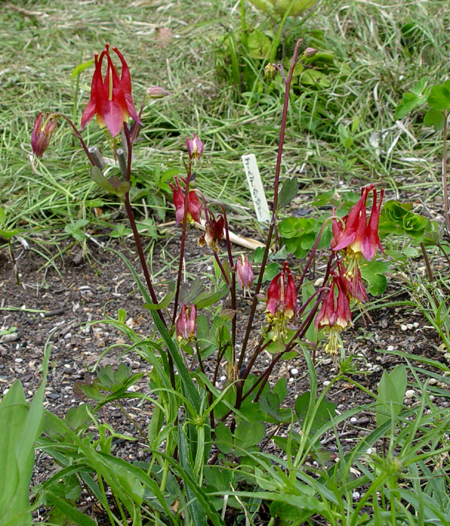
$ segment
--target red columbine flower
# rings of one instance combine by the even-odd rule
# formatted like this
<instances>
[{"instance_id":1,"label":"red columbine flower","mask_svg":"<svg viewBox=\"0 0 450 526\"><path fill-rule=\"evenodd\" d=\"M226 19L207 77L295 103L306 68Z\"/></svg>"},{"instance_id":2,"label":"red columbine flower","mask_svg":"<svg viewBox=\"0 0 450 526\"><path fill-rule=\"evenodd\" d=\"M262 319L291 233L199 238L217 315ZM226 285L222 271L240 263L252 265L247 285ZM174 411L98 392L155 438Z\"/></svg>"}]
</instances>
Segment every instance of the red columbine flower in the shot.
<instances>
[{"instance_id":1,"label":"red columbine flower","mask_svg":"<svg viewBox=\"0 0 450 526\"><path fill-rule=\"evenodd\" d=\"M187 308L184 303L182 303L180 313L177 319L176 323L176 327L177 339L180 341L191 341L196 338L197 332L197 322L196 324L197 311L196 307L192 304Z\"/></svg>"},{"instance_id":2,"label":"red columbine flower","mask_svg":"<svg viewBox=\"0 0 450 526\"><path fill-rule=\"evenodd\" d=\"M348 256L358 256L362 254L369 262L375 257L377 246L382 250L378 234L379 219L384 191L380 191L380 200L377 206L377 192L373 185L361 189L361 197L354 207L350 210L349 214L342 219L343 224L338 220L334 218L332 227L333 231L333 238L331 246L335 252L346 248ZM371 190L373 194L373 200L372 209L368 224L367 225L366 205L368 196Z\"/></svg>"},{"instance_id":3,"label":"red columbine flower","mask_svg":"<svg viewBox=\"0 0 450 526\"><path fill-rule=\"evenodd\" d=\"M223 239L224 235L224 217L221 215L219 215L217 221L214 217L210 212L211 216L210 220L206 221L205 228L205 233L199 238L198 243L202 248L207 245L216 252L218 251L218 243Z\"/></svg>"},{"instance_id":4,"label":"red columbine flower","mask_svg":"<svg viewBox=\"0 0 450 526\"><path fill-rule=\"evenodd\" d=\"M326 352L332 354L337 354L338 350L342 345L340 338L340 332L351 324L351 314L349 300L346 290L346 285L341 275L339 275L333 277L332 283L323 301L321 309L317 315L315 321L315 326L318 330L325 329L329 331L328 342L325 348Z\"/></svg>"},{"instance_id":5,"label":"red columbine flower","mask_svg":"<svg viewBox=\"0 0 450 526\"><path fill-rule=\"evenodd\" d=\"M273 278L269 286L267 297L266 311L268 323L276 328L277 332L275 339L281 334L282 336L286 331L285 326L286 322L294 318L298 312L297 293L294 279L289 269L288 263L285 262L283 270Z\"/></svg>"},{"instance_id":6,"label":"red columbine flower","mask_svg":"<svg viewBox=\"0 0 450 526\"><path fill-rule=\"evenodd\" d=\"M246 289L250 290L253 284L254 278L253 268L250 263L247 255L241 255L236 262L236 274L239 288L244 291L244 295Z\"/></svg>"},{"instance_id":7,"label":"red columbine flower","mask_svg":"<svg viewBox=\"0 0 450 526\"><path fill-rule=\"evenodd\" d=\"M204 146L196 134L195 133L193 139L191 139L187 138L186 142L186 146L188 151L189 157L192 160L199 160L202 155L203 150Z\"/></svg>"},{"instance_id":8,"label":"red columbine flower","mask_svg":"<svg viewBox=\"0 0 450 526\"><path fill-rule=\"evenodd\" d=\"M173 191L173 200L176 211L176 223L178 226L183 219L184 215L185 194L180 185L178 178L175 178L176 186L169 184ZM195 190L191 190L189 193L188 199L187 222L200 222L201 216L201 206Z\"/></svg>"},{"instance_id":9,"label":"red columbine flower","mask_svg":"<svg viewBox=\"0 0 450 526\"><path fill-rule=\"evenodd\" d=\"M114 47L113 50L118 56L122 66L121 77L118 76L117 70L112 61L109 50L108 43L100 55L95 54L95 71L92 79L90 99L83 113L81 121L81 131L90 122L96 114L97 123L102 127L106 126L113 138L121 131L124 122L127 122L130 116L137 122L142 123L135 109L131 92L131 77L127 63L118 49ZM107 67L104 79L102 73L102 64L105 57L107 61Z\"/></svg>"},{"instance_id":10,"label":"red columbine flower","mask_svg":"<svg viewBox=\"0 0 450 526\"><path fill-rule=\"evenodd\" d=\"M31 138L31 144L34 154L39 158L41 158L48 147L52 136L56 128L57 122L57 116L51 116L50 118L48 112L45 117L43 113L40 111L35 120L34 126Z\"/></svg>"}]
</instances>

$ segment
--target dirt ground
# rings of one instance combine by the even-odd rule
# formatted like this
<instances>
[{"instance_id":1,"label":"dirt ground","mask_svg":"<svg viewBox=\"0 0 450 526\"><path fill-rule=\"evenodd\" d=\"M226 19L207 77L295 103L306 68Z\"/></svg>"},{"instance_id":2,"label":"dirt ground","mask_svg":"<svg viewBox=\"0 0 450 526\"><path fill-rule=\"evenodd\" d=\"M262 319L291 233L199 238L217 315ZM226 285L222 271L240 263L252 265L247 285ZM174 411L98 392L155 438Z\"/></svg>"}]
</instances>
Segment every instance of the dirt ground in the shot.
<instances>
[{"instance_id":1,"label":"dirt ground","mask_svg":"<svg viewBox=\"0 0 450 526\"><path fill-rule=\"evenodd\" d=\"M69 409L81 403L74 396L74 382L81 380L97 363L117 366L124 341L122 334L101 321L108 316L116 318L118 309L126 309L126 324L139 333L150 335L152 328L150 314L142 306L142 300L130 272L116 255L92 242L88 243L89 254L80 260L79 245L67 250L50 265L35 251L36 247L30 238L30 251L19 260L21 286L16 283L10 258L6 248L0 249L0 329L7 333L0 336L0 391L5 392L17 378L22 381L26 393L31 399L41 381L41 366L45 344L48 339L52 346L45 402L45 408L63 417ZM375 392L383 370L391 368L402 361L399 357L381 352L397 350L445 361L444 354L438 349L441 343L419 313L391 307L371 312L371 317L360 318L353 328L344 335L347 351L355 354L360 374L355 376L359 383ZM300 353L297 358L281 363L274 376L275 380L284 375L288 381L289 391L288 402L293 404L297 396L308 389L308 377L303 357ZM339 412L372 402L370 397L350 384L340 382L331 390L329 399L335 403ZM351 446L376 425L374 415L363 411L339 430L341 443ZM158 243L153 253L153 272L157 273L162 261L179 254L179 234L174 231L174 236ZM117 431L139 438L134 428L115 407L109 407L104 415ZM151 416L151 406L131 401L126 404L128 412L144 429ZM138 260L133 239L113 240L105 237L104 241L110 246L124 252L138 270ZM332 371L332 361L320 351L317 357L317 373L319 385L328 385ZM46 456L38 456L35 481L45 480L57 468ZM144 457L134 442L120 444L120 457L132 459ZM134 373L148 370L148 364L135 355L129 354L120 359L132 367ZM197 276L211 269L211 259L203 258L201 263L187 268ZM202 250L196 244L197 232L191 231L187 254L194 257ZM173 275L161 274L156 281L156 289L164 292ZM337 450L334 434L321 442L331 454ZM257 375L269 362L269 356L264 354L255 367ZM135 388L148 391L148 382L144 376ZM435 400L440 406L447 407L450 402L444 398ZM418 403L413 393L407 400L407 404ZM245 315L237 333L242 334L245 321ZM249 299L240 298L245 307ZM262 305L259 319L264 320ZM266 445L273 450L273 442Z\"/></svg>"}]
</instances>

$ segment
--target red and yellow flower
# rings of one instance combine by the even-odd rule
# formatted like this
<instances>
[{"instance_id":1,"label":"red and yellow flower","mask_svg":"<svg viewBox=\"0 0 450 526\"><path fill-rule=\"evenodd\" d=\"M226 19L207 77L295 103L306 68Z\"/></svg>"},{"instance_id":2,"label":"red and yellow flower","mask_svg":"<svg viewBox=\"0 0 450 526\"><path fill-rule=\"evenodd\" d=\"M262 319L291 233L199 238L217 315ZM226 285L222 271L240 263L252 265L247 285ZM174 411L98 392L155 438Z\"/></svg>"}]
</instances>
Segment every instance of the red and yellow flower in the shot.
<instances>
[{"instance_id":1,"label":"red and yellow flower","mask_svg":"<svg viewBox=\"0 0 450 526\"><path fill-rule=\"evenodd\" d=\"M92 79L90 99L83 113L81 121L81 130L96 116L97 123L102 127L106 126L112 137L118 136L124 124L130 117L135 121L142 124L140 119L136 111L132 97L132 91L131 78L128 66L123 56L116 47L112 48L118 57L121 63L121 74L120 78L111 58L108 44L106 44L104 49L100 55L95 54L95 71ZM106 73L104 77L102 71L103 60L106 59Z\"/></svg>"}]
</instances>

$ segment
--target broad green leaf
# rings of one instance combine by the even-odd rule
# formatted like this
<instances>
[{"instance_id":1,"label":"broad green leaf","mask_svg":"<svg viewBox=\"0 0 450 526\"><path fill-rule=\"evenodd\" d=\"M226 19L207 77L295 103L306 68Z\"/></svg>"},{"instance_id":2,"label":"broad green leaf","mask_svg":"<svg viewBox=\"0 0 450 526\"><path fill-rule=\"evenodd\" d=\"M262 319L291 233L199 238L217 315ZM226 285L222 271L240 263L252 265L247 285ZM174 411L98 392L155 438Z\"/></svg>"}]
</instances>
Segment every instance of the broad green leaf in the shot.
<instances>
[{"instance_id":1,"label":"broad green leaf","mask_svg":"<svg viewBox=\"0 0 450 526\"><path fill-rule=\"evenodd\" d=\"M442 111L450 109L450 88L443 85L437 85L432 88L427 100L428 104L434 109L438 111Z\"/></svg>"},{"instance_id":2,"label":"broad green leaf","mask_svg":"<svg viewBox=\"0 0 450 526\"><path fill-rule=\"evenodd\" d=\"M390 420L391 416L395 416L399 414L403 406L403 401L407 383L406 369L404 365L399 365L389 373L384 371L378 386L378 398L380 402L376 407L376 416L377 426L379 427Z\"/></svg>"},{"instance_id":3,"label":"broad green leaf","mask_svg":"<svg viewBox=\"0 0 450 526\"><path fill-rule=\"evenodd\" d=\"M373 260L371 261L366 261L361 265L360 269L362 278L369 284L368 288L368 292L373 295L376 296L383 294L386 289L387 284L387 280L384 275L390 268L388 264L384 262L377 260Z\"/></svg>"},{"instance_id":4,"label":"broad green leaf","mask_svg":"<svg viewBox=\"0 0 450 526\"><path fill-rule=\"evenodd\" d=\"M218 448L222 453L227 454L231 454L233 450L233 443L232 434L230 428L221 421L217 426L215 430L216 438L216 444Z\"/></svg>"},{"instance_id":5,"label":"broad green leaf","mask_svg":"<svg viewBox=\"0 0 450 526\"><path fill-rule=\"evenodd\" d=\"M436 131L440 131L444 126L444 113L433 108L430 108L424 117L424 121L423 121L426 126L433 126Z\"/></svg>"},{"instance_id":6,"label":"broad green leaf","mask_svg":"<svg viewBox=\"0 0 450 526\"><path fill-rule=\"evenodd\" d=\"M278 206L280 208L282 208L290 203L292 199L296 196L298 188L297 184L297 180L295 178L291 178L284 181L282 188L279 195Z\"/></svg>"},{"instance_id":7,"label":"broad green leaf","mask_svg":"<svg viewBox=\"0 0 450 526\"><path fill-rule=\"evenodd\" d=\"M271 48L272 43L270 39L263 33L258 29L254 29L248 36L248 43L249 53L252 57L260 59L264 59L269 52Z\"/></svg>"},{"instance_id":8,"label":"broad green leaf","mask_svg":"<svg viewBox=\"0 0 450 526\"><path fill-rule=\"evenodd\" d=\"M412 93L408 92L403 95L403 99L395 109L394 118L397 120L402 119L416 107L421 105L426 102L426 97L422 96Z\"/></svg>"},{"instance_id":9,"label":"broad green leaf","mask_svg":"<svg viewBox=\"0 0 450 526\"><path fill-rule=\"evenodd\" d=\"M242 450L246 450L250 447L254 446L264 439L266 433L265 430L265 425L261 422L251 423L244 421L237 426L235 431L234 438L234 442L236 447Z\"/></svg>"}]
</instances>

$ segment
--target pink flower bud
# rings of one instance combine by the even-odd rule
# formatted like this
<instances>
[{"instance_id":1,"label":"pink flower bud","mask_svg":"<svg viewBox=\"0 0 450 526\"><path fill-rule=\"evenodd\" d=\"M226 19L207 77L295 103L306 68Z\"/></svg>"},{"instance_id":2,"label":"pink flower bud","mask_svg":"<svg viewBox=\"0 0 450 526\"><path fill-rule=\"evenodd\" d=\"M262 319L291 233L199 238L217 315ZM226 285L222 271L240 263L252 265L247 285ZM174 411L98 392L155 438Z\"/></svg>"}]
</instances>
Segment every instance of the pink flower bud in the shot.
<instances>
[{"instance_id":1,"label":"pink flower bud","mask_svg":"<svg viewBox=\"0 0 450 526\"><path fill-rule=\"evenodd\" d=\"M202 155L203 150L204 146L196 134L195 133L193 139L191 139L187 138L186 142L186 146L188 151L189 157L192 160L199 160Z\"/></svg>"},{"instance_id":2,"label":"pink flower bud","mask_svg":"<svg viewBox=\"0 0 450 526\"><path fill-rule=\"evenodd\" d=\"M147 91L147 97L151 98L152 99L161 99L171 94L166 90L164 88L151 86L153 87L148 88Z\"/></svg>"},{"instance_id":3,"label":"pink flower bud","mask_svg":"<svg viewBox=\"0 0 450 526\"><path fill-rule=\"evenodd\" d=\"M191 341L196 338L197 332L197 322L196 324L197 311L196 307L192 303L188 309L182 302L180 313L177 319L176 324L176 329L177 339L180 341Z\"/></svg>"},{"instance_id":4,"label":"pink flower bud","mask_svg":"<svg viewBox=\"0 0 450 526\"><path fill-rule=\"evenodd\" d=\"M52 136L56 128L57 122L57 116L51 116L50 118L48 112L45 118L42 112L39 112L36 118L31 138L31 144L34 154L39 158L41 158L48 147Z\"/></svg>"},{"instance_id":5,"label":"pink flower bud","mask_svg":"<svg viewBox=\"0 0 450 526\"><path fill-rule=\"evenodd\" d=\"M250 290L253 284L254 278L253 268L250 263L247 255L241 255L236 264L236 272L238 284L241 290Z\"/></svg>"}]
</instances>

